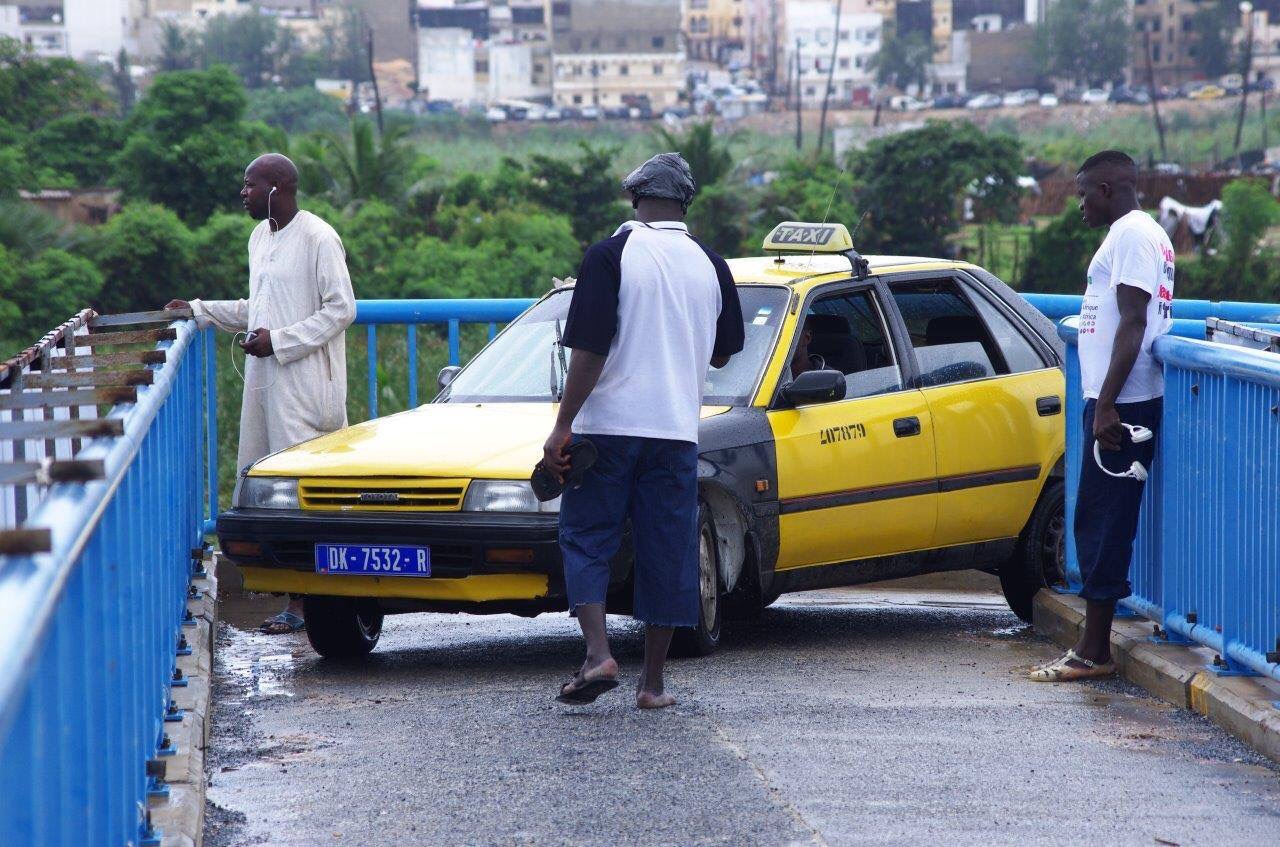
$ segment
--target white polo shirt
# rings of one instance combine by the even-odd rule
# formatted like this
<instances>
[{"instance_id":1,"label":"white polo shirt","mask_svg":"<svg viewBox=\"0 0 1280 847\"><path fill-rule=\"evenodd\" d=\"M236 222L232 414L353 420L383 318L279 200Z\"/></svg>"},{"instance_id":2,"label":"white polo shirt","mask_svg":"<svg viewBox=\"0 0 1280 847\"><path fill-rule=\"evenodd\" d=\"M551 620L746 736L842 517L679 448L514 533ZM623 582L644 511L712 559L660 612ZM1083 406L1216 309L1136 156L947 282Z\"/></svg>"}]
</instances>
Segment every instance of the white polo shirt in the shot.
<instances>
[{"instance_id":1,"label":"white polo shirt","mask_svg":"<svg viewBox=\"0 0 1280 847\"><path fill-rule=\"evenodd\" d=\"M696 442L704 381L711 358L739 353L744 344L744 327L736 287L725 260L693 238L683 223L670 221L647 224L632 221L622 225L612 237L589 247L579 270L563 337L564 346L607 356L600 379L573 423L575 434L619 435Z\"/></svg>"}]
</instances>

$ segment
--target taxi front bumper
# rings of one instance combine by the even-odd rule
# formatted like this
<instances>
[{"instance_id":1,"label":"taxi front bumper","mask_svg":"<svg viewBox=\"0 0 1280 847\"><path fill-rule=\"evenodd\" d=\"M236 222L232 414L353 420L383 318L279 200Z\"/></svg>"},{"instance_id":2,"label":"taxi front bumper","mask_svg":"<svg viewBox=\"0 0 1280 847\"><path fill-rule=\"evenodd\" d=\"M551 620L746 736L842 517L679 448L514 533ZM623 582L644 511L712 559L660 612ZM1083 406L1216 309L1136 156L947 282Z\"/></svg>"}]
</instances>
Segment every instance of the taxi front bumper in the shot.
<instances>
[{"instance_id":1,"label":"taxi front bumper","mask_svg":"<svg viewBox=\"0 0 1280 847\"><path fill-rule=\"evenodd\" d=\"M259 591L395 596L466 600L527 599L563 595L563 579L558 538L558 515L443 512L410 514L309 512L298 510L236 508L219 515L216 530L223 555L243 571L246 588ZM431 547L432 577L426 578L328 575L315 573L315 545L319 543L399 545L423 545ZM523 561L512 561L512 551L518 551Z\"/></svg>"}]
</instances>

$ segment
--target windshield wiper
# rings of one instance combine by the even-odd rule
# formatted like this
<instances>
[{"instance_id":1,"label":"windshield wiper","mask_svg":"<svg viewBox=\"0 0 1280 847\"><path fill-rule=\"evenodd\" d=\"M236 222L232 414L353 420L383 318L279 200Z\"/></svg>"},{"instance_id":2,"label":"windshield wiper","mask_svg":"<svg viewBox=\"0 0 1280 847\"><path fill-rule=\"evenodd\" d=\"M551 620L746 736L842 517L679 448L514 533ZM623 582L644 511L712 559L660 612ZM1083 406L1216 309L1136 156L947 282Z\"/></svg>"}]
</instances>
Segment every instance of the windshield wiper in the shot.
<instances>
[{"instance_id":1,"label":"windshield wiper","mask_svg":"<svg viewBox=\"0 0 1280 847\"><path fill-rule=\"evenodd\" d=\"M554 402L560 402L563 396L564 385L567 374L567 365L562 338L561 322L558 318L555 323L556 338L551 351L550 391Z\"/></svg>"}]
</instances>

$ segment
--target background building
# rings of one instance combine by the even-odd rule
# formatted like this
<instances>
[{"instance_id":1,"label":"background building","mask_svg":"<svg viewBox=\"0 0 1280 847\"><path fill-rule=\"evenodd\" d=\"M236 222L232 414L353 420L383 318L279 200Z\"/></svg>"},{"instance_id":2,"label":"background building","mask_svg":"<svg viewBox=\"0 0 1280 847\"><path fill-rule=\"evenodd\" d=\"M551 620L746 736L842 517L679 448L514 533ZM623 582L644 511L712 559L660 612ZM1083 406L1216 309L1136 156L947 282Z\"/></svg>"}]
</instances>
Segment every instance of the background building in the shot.
<instances>
[{"instance_id":1,"label":"background building","mask_svg":"<svg viewBox=\"0 0 1280 847\"><path fill-rule=\"evenodd\" d=\"M1218 0L1134 0L1132 9L1134 26L1132 54L1133 62L1130 77L1136 83L1145 85L1147 81L1146 61L1149 56L1157 85L1178 85L1205 76L1196 58L1196 35L1193 20L1197 12L1218 5Z\"/></svg>"},{"instance_id":2,"label":"background building","mask_svg":"<svg viewBox=\"0 0 1280 847\"><path fill-rule=\"evenodd\" d=\"M605 107L647 104L656 110L677 105L685 85L686 56L681 43L682 9L681 0L556 0L552 4L553 97L558 106L595 105Z\"/></svg>"},{"instance_id":3,"label":"background building","mask_svg":"<svg viewBox=\"0 0 1280 847\"><path fill-rule=\"evenodd\" d=\"M723 63L727 61L730 54L744 49L746 45L748 16L750 12L749 4L744 0L685 0L684 31L689 58Z\"/></svg>"},{"instance_id":4,"label":"background building","mask_svg":"<svg viewBox=\"0 0 1280 847\"><path fill-rule=\"evenodd\" d=\"M880 49L884 20L882 15L860 0L845 0L840 19L840 28L837 34L835 4L826 0L789 0L786 5L785 56L794 91L798 69L798 88L802 103L806 107L821 106L829 77L831 86L830 103L834 105L852 105L870 103L874 87L874 75L870 67L871 59Z\"/></svg>"}]
</instances>

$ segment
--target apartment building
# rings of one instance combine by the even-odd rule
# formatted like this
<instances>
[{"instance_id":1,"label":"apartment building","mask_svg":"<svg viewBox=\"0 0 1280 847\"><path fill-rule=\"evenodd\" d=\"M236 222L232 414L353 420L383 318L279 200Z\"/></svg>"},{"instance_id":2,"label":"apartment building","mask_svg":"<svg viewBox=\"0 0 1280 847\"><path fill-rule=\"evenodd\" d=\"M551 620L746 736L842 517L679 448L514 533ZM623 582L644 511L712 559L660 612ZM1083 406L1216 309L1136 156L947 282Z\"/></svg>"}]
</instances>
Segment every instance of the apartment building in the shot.
<instances>
[{"instance_id":1,"label":"apartment building","mask_svg":"<svg viewBox=\"0 0 1280 847\"><path fill-rule=\"evenodd\" d=\"M1146 84L1148 60L1157 85L1178 85L1204 76L1196 55L1198 37L1193 22L1194 16L1201 10L1217 5L1217 0L1133 0L1132 12L1134 24L1131 77L1135 82Z\"/></svg>"},{"instance_id":2,"label":"apartment building","mask_svg":"<svg viewBox=\"0 0 1280 847\"><path fill-rule=\"evenodd\" d=\"M682 46L683 0L553 0L551 20L552 53L554 65L552 89L555 105L614 107L644 103L657 110L676 105L685 86L686 55Z\"/></svg>"},{"instance_id":3,"label":"apartment building","mask_svg":"<svg viewBox=\"0 0 1280 847\"><path fill-rule=\"evenodd\" d=\"M684 26L683 30L687 47L688 58L723 63L731 52L745 49L748 32L748 22L751 9L747 0L685 0Z\"/></svg>"},{"instance_id":4,"label":"apartment building","mask_svg":"<svg viewBox=\"0 0 1280 847\"><path fill-rule=\"evenodd\" d=\"M547 100L552 96L552 66L547 4L541 0L471 0L459 3L448 0L421 0L416 14L418 83L419 93L427 99L467 104L483 104L506 100Z\"/></svg>"},{"instance_id":5,"label":"apartment building","mask_svg":"<svg viewBox=\"0 0 1280 847\"><path fill-rule=\"evenodd\" d=\"M846 0L841 11L838 32L835 5L827 0L790 0L786 3L785 54L792 92L798 90L803 106L820 107L830 79L830 104L847 106L870 102L875 86L871 60L880 48L884 26L884 16L864 0Z\"/></svg>"}]
</instances>

